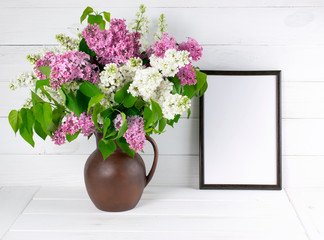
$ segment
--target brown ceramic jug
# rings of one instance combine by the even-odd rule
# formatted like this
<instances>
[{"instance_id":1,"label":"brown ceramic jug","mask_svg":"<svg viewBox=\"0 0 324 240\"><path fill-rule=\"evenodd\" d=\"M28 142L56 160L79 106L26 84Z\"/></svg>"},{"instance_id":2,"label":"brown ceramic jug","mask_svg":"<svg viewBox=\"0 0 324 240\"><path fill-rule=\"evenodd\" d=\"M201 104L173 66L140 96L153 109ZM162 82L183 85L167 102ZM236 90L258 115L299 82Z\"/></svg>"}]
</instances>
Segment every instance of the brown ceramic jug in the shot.
<instances>
[{"instance_id":1,"label":"brown ceramic jug","mask_svg":"<svg viewBox=\"0 0 324 240\"><path fill-rule=\"evenodd\" d=\"M152 144L154 151L154 158L152 168L147 176L144 162L140 155L136 153L134 158L131 157L122 150L121 150L116 143L117 149L104 161L101 153L98 148L98 143L102 137L102 133L97 133L96 136L97 148L89 157L85 165L84 173L86 189L92 201L97 208L104 211L115 212L130 210L136 206L142 195L144 188L150 181L155 171L158 158L158 149L156 143L150 136L146 136L146 139Z\"/></svg>"}]
</instances>

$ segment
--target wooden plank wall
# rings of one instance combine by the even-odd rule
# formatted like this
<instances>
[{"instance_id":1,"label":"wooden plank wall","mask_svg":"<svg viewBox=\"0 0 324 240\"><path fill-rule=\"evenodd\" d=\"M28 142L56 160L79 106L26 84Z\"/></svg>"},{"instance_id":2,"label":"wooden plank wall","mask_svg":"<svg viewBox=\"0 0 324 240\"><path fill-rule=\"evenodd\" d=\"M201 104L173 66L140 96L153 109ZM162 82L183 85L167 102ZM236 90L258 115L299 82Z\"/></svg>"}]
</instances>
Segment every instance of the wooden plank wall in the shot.
<instances>
[{"instance_id":1,"label":"wooden plank wall","mask_svg":"<svg viewBox=\"0 0 324 240\"><path fill-rule=\"evenodd\" d=\"M54 146L50 140L45 142L37 140L35 149L28 146L19 136L15 137L6 119L10 109L20 107L27 94L23 91L11 92L7 87L10 80L19 72L32 69L25 59L26 54L33 52L43 46L53 46L55 33L72 33L78 26L78 20L84 8L89 4L99 11L111 11L112 17L132 19L140 3L147 4L149 17L154 25L160 13L165 13L169 26L169 31L180 42L188 36L196 39L204 46L204 57L199 63L200 69L219 70L282 70L282 123L284 186L324 186L324 180L321 170L324 166L324 8L324 2L320 0L204 0L168 0L162 1L152 0L138 1L128 0L112 1L94 0L89 3L78 0L65 1L61 0L51 1L27 0L0 1L0 137L0 185L83 185L83 166L88 154L94 149L94 141L83 139L61 147ZM161 185L167 184L180 185L198 185L198 106L196 99L193 103L193 114L190 120L183 118L174 129L168 129L166 134L155 137L160 148L161 155L157 171L152 184ZM152 157L152 150L148 147L144 157L149 169Z\"/></svg>"}]
</instances>

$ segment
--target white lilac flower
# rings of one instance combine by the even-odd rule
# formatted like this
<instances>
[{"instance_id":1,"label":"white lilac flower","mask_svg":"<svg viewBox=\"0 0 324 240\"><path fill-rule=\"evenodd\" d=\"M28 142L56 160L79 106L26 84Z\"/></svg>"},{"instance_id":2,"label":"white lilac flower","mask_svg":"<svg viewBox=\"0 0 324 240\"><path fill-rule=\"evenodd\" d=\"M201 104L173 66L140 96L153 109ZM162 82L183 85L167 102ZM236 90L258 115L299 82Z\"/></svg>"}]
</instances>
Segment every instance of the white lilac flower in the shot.
<instances>
[{"instance_id":1,"label":"white lilac flower","mask_svg":"<svg viewBox=\"0 0 324 240\"><path fill-rule=\"evenodd\" d=\"M157 24L157 30L154 34L153 37L155 41L156 41L160 40L162 35L167 32L167 25L166 20L164 14L161 14L159 20L159 22Z\"/></svg>"},{"instance_id":2,"label":"white lilac flower","mask_svg":"<svg viewBox=\"0 0 324 240\"><path fill-rule=\"evenodd\" d=\"M128 92L132 94L132 95L136 97L138 96L142 97L143 101L150 102L150 99L156 95L155 91L163 80L162 76L157 69L153 68L145 68L147 69L138 70L135 75L134 80L130 85Z\"/></svg>"},{"instance_id":3,"label":"white lilac flower","mask_svg":"<svg viewBox=\"0 0 324 240\"><path fill-rule=\"evenodd\" d=\"M144 5L140 5L140 11L136 13L136 19L135 19L129 24L129 28L130 32L135 32L135 31L139 32L141 36L139 40L140 45L141 43L140 51L142 52L146 50L149 45L148 42L148 37L149 29L148 25L149 23L148 19L144 14L146 10L146 8Z\"/></svg>"},{"instance_id":4,"label":"white lilac flower","mask_svg":"<svg viewBox=\"0 0 324 240\"><path fill-rule=\"evenodd\" d=\"M121 72L127 83L133 80L135 75L137 71L144 68L142 59L138 58L130 58L127 63L118 69L121 71Z\"/></svg>"},{"instance_id":5,"label":"white lilac flower","mask_svg":"<svg viewBox=\"0 0 324 240\"><path fill-rule=\"evenodd\" d=\"M80 40L81 39L75 39L68 36L64 34L58 34L55 36L57 41L65 51L77 50L79 46Z\"/></svg>"},{"instance_id":6,"label":"white lilac flower","mask_svg":"<svg viewBox=\"0 0 324 240\"><path fill-rule=\"evenodd\" d=\"M98 85L100 89L106 96L111 102L113 104L115 104L114 99L114 94L124 86L128 82L123 76L119 70L118 66L114 63L110 63L105 65L104 69L100 74Z\"/></svg>"},{"instance_id":7,"label":"white lilac flower","mask_svg":"<svg viewBox=\"0 0 324 240\"><path fill-rule=\"evenodd\" d=\"M187 64L188 64L190 60L188 51L178 51L175 49L168 49L165 53L163 58L155 56L154 53L150 58L150 63L152 67L158 69L164 77L173 77L178 73L179 69L183 67Z\"/></svg>"},{"instance_id":8,"label":"white lilac flower","mask_svg":"<svg viewBox=\"0 0 324 240\"><path fill-rule=\"evenodd\" d=\"M33 106L32 99L31 98L27 98L25 101L25 103L23 105L24 108L31 108Z\"/></svg>"},{"instance_id":9,"label":"white lilac flower","mask_svg":"<svg viewBox=\"0 0 324 240\"><path fill-rule=\"evenodd\" d=\"M16 78L11 81L9 85L9 88L12 90L14 90L21 87L35 87L36 81L37 81L37 77L34 72L24 72L26 73L22 73L16 76Z\"/></svg>"},{"instance_id":10,"label":"white lilac flower","mask_svg":"<svg viewBox=\"0 0 324 240\"><path fill-rule=\"evenodd\" d=\"M169 120L174 119L175 115L181 114L186 110L190 108L191 102L190 104L190 100L187 96L183 96L178 94L174 94L169 93L164 95L157 101L161 107L164 118L169 119Z\"/></svg>"},{"instance_id":11,"label":"white lilac flower","mask_svg":"<svg viewBox=\"0 0 324 240\"><path fill-rule=\"evenodd\" d=\"M50 47L52 48L46 47L43 48L38 50L38 52L34 53L32 53L26 56L26 58L31 64L35 65L36 62L40 59L44 57L47 52L52 52L54 54L60 54L64 52L60 49L56 47Z\"/></svg>"}]
</instances>

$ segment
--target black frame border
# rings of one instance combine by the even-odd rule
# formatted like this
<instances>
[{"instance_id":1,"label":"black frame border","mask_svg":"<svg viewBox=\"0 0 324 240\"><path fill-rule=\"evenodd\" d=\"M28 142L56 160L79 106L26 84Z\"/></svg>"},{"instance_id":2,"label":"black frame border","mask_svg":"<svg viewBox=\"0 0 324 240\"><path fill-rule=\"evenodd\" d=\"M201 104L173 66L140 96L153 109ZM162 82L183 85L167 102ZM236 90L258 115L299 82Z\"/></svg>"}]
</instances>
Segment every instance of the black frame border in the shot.
<instances>
[{"instance_id":1,"label":"black frame border","mask_svg":"<svg viewBox=\"0 0 324 240\"><path fill-rule=\"evenodd\" d=\"M199 189L230 189L235 190L235 189L258 190L282 190L282 170L281 147L281 70L250 71L223 71L201 70L208 75L220 75L241 76L245 76L249 75L254 76L261 75L259 76L270 75L276 76L276 109L277 107L276 116L276 124L277 132L276 130L277 146L277 182L275 185L241 184L205 184L204 181L204 96L201 97L199 103L200 110L199 111L199 163Z\"/></svg>"}]
</instances>

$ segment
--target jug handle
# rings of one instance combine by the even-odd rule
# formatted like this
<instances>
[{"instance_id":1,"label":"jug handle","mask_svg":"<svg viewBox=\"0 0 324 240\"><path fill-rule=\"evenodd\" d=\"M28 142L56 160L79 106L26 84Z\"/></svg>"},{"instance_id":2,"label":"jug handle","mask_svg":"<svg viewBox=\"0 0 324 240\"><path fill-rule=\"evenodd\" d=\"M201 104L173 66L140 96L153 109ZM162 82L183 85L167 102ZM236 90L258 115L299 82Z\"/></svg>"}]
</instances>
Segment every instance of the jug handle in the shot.
<instances>
[{"instance_id":1,"label":"jug handle","mask_svg":"<svg viewBox=\"0 0 324 240\"><path fill-rule=\"evenodd\" d=\"M146 177L146 181L145 186L146 187L151 180L153 176L157 165L158 157L158 148L156 143L150 136L146 135L146 140L147 140L152 144L154 152L154 158L153 163L151 169L149 173Z\"/></svg>"}]
</instances>

